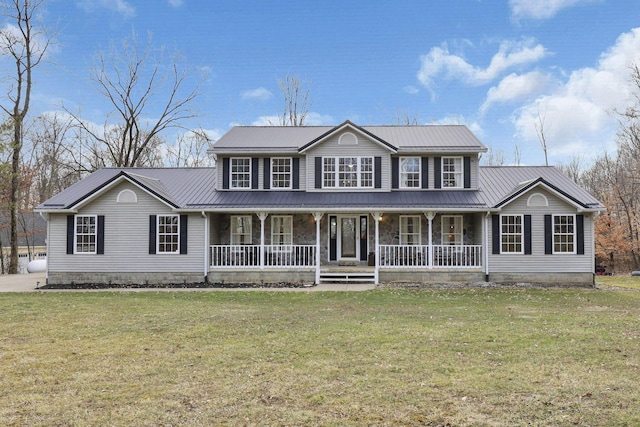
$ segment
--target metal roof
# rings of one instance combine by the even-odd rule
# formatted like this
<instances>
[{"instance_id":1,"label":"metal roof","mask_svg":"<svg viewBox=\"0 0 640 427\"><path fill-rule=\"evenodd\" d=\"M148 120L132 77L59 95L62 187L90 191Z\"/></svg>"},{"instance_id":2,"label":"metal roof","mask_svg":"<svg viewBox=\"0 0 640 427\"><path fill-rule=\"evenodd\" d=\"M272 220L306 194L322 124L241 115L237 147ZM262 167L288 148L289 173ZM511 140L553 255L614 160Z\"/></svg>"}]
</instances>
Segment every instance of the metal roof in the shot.
<instances>
[{"instance_id":1,"label":"metal roof","mask_svg":"<svg viewBox=\"0 0 640 427\"><path fill-rule=\"evenodd\" d=\"M120 180L125 178L178 209L189 210L257 210L261 209L299 211L321 210L334 211L353 209L380 209L397 211L438 209L443 210L480 210L497 209L536 185L544 185L583 208L599 210L604 208L597 200L554 167L481 167L479 179L481 184L479 190L447 190L433 189L417 191L324 192L286 191L216 191L216 168L109 168L99 170L40 205L37 210L46 211L67 210L76 208Z\"/></svg>"},{"instance_id":2,"label":"metal roof","mask_svg":"<svg viewBox=\"0 0 640 427\"><path fill-rule=\"evenodd\" d=\"M338 126L303 126L299 127L285 126L237 126L233 128L214 143L211 149L212 153L249 153L255 152L272 153L276 152L285 153L294 153L311 143L336 131L343 129L345 125L350 125L372 135L372 139L377 139L385 142L392 147L397 147L398 152L483 152L487 149L466 126L460 125L391 126L357 126L348 121Z\"/></svg>"}]
</instances>

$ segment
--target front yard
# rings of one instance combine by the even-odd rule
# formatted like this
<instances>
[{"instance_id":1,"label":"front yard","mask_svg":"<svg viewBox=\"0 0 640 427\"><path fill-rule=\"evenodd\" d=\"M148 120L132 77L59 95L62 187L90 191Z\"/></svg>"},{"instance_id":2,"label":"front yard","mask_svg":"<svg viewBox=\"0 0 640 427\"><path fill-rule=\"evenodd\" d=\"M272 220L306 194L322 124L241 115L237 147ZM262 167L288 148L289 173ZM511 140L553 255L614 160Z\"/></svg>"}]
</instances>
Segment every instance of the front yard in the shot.
<instances>
[{"instance_id":1,"label":"front yard","mask_svg":"<svg viewBox=\"0 0 640 427\"><path fill-rule=\"evenodd\" d=\"M640 399L637 392L640 375L640 291L608 288L599 289L489 289L381 290L359 293L283 292L48 292L29 294L0 294L0 425L19 426L139 426L282 425L389 426L640 425Z\"/></svg>"}]
</instances>

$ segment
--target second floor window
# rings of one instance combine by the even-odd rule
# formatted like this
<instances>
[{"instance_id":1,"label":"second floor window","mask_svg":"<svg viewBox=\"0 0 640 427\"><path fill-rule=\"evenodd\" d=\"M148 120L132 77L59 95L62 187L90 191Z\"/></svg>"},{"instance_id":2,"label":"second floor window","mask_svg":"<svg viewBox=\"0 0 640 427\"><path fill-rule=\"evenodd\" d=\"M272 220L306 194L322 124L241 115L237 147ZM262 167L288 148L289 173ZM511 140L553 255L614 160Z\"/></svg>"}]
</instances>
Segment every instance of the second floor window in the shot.
<instances>
[{"instance_id":1,"label":"second floor window","mask_svg":"<svg viewBox=\"0 0 640 427\"><path fill-rule=\"evenodd\" d=\"M400 160L400 182L401 188L420 188L421 184L420 180L421 172L421 159L418 157L401 157Z\"/></svg>"},{"instance_id":2,"label":"second floor window","mask_svg":"<svg viewBox=\"0 0 640 427\"><path fill-rule=\"evenodd\" d=\"M463 184L463 157L442 157L442 188L462 188Z\"/></svg>"},{"instance_id":3,"label":"second floor window","mask_svg":"<svg viewBox=\"0 0 640 427\"><path fill-rule=\"evenodd\" d=\"M292 168L291 163L291 158L271 158L271 188L278 189L291 189L291 175Z\"/></svg>"},{"instance_id":4,"label":"second floor window","mask_svg":"<svg viewBox=\"0 0 640 427\"><path fill-rule=\"evenodd\" d=\"M251 188L251 158L230 158L231 179L230 180L231 184L231 188Z\"/></svg>"},{"instance_id":5,"label":"second floor window","mask_svg":"<svg viewBox=\"0 0 640 427\"><path fill-rule=\"evenodd\" d=\"M369 188L373 187L373 178L374 174L373 167L373 157L325 157L323 160L323 188Z\"/></svg>"}]
</instances>

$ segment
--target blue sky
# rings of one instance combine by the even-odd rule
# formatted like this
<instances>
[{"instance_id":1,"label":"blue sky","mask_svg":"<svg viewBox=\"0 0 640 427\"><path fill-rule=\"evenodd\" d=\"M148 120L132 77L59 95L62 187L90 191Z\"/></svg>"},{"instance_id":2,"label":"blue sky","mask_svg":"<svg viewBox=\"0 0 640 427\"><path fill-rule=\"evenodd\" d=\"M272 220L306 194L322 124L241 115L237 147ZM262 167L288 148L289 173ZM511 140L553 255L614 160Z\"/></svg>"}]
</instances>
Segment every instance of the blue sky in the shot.
<instances>
[{"instance_id":1,"label":"blue sky","mask_svg":"<svg viewBox=\"0 0 640 427\"><path fill-rule=\"evenodd\" d=\"M586 162L614 147L617 121L611 110L624 108L629 99L629 65L640 62L640 9L637 0L561 0L341 1L143 0L49 0L44 20L51 24L58 22L58 44L49 52L49 64L37 73L32 114L59 110L62 103L96 123L102 123L108 110L89 78L89 67L96 52L130 35L133 30L142 35L152 32L154 46L164 45L182 51L185 68L208 71L197 105L201 116L189 125L206 128L214 138L235 125L265 124L282 111L282 98L276 81L290 73L309 83L312 102L309 124L336 125L347 119L361 125L397 124L397 111L419 119L420 124L459 123L468 125L486 145L501 153L511 163L517 146L523 164L542 164L545 160L533 124L543 116L551 163L565 162L578 155Z\"/></svg>"}]
</instances>

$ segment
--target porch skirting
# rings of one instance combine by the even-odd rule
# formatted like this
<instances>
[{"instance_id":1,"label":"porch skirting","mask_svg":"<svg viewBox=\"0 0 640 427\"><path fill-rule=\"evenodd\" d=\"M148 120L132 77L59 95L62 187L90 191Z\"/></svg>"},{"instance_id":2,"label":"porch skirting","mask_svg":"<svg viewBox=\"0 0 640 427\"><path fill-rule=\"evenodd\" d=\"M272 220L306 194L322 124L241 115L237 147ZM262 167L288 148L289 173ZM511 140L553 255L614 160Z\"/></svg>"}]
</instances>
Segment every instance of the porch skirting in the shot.
<instances>
[{"instance_id":1,"label":"porch skirting","mask_svg":"<svg viewBox=\"0 0 640 427\"><path fill-rule=\"evenodd\" d=\"M135 285L155 284L159 285L203 283L205 278L202 272L48 272L47 285L67 285L71 284L84 285L92 284Z\"/></svg>"},{"instance_id":2,"label":"porch skirting","mask_svg":"<svg viewBox=\"0 0 640 427\"><path fill-rule=\"evenodd\" d=\"M381 269L379 272L379 283L422 283L426 284L447 283L468 283L481 281L485 280L484 272L477 270L456 270L450 269L444 270L440 269L436 270L405 270L401 269L391 270Z\"/></svg>"},{"instance_id":3,"label":"porch skirting","mask_svg":"<svg viewBox=\"0 0 640 427\"><path fill-rule=\"evenodd\" d=\"M278 269L270 268L268 269L213 269L209 271L208 278L209 283L220 284L226 283L229 284L259 284L294 283L307 284L314 285L316 277L315 269L305 268L298 268Z\"/></svg>"}]
</instances>

